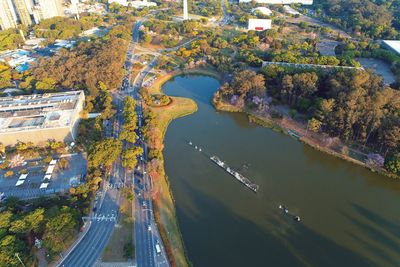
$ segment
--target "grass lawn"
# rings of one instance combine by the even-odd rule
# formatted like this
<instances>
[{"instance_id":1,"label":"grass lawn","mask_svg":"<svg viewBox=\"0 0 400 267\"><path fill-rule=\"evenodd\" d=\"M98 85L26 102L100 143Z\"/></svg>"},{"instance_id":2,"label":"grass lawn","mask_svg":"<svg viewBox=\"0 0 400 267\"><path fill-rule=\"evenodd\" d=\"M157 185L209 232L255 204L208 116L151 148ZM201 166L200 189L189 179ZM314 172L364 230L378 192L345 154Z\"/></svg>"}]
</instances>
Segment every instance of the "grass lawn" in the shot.
<instances>
[{"instance_id":1,"label":"grass lawn","mask_svg":"<svg viewBox=\"0 0 400 267\"><path fill-rule=\"evenodd\" d=\"M133 210L133 206L134 201L130 200L122 193L121 200L121 205L120 207L121 215L118 222L118 226L114 230L112 235L103 253L102 258L102 262L125 262L130 260L124 256L124 246L127 246L127 244L131 244L132 251L132 255L134 258L135 248L134 250L133 230L133 226L134 226L132 214Z\"/></svg>"}]
</instances>

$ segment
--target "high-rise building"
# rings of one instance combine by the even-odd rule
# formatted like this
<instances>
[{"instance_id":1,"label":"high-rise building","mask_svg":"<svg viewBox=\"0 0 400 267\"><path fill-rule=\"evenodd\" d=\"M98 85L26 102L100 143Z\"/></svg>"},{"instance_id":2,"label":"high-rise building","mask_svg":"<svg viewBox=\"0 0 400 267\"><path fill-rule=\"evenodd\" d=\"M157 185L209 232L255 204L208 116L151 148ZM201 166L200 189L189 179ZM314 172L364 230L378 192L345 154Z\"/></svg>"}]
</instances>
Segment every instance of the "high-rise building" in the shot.
<instances>
[{"instance_id":1,"label":"high-rise building","mask_svg":"<svg viewBox=\"0 0 400 267\"><path fill-rule=\"evenodd\" d=\"M184 20L188 20L189 19L188 12L188 4L187 0L183 0L183 18Z\"/></svg>"},{"instance_id":2,"label":"high-rise building","mask_svg":"<svg viewBox=\"0 0 400 267\"><path fill-rule=\"evenodd\" d=\"M14 5L19 21L22 25L31 25L32 23L31 15L32 11L32 8L29 1L27 0L13 0Z\"/></svg>"},{"instance_id":3,"label":"high-rise building","mask_svg":"<svg viewBox=\"0 0 400 267\"><path fill-rule=\"evenodd\" d=\"M11 0L0 0L0 23L1 29L5 30L3 29L13 28L17 26L17 16L12 3Z\"/></svg>"},{"instance_id":4,"label":"high-rise building","mask_svg":"<svg viewBox=\"0 0 400 267\"><path fill-rule=\"evenodd\" d=\"M59 7L57 3L57 0L39 0L37 1L38 5L36 6L36 10L38 10L39 20L41 20L51 18L56 16L60 16L63 15L59 13Z\"/></svg>"}]
</instances>

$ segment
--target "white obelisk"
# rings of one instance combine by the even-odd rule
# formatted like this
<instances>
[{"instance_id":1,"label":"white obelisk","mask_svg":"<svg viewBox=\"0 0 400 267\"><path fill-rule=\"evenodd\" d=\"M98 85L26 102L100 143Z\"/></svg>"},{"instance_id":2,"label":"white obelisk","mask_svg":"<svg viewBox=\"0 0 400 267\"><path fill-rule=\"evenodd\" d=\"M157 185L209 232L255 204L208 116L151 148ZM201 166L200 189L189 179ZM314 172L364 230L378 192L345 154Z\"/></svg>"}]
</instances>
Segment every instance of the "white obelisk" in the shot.
<instances>
[{"instance_id":1,"label":"white obelisk","mask_svg":"<svg viewBox=\"0 0 400 267\"><path fill-rule=\"evenodd\" d=\"M188 12L188 5L187 0L183 0L183 20L187 20L189 19Z\"/></svg>"}]
</instances>

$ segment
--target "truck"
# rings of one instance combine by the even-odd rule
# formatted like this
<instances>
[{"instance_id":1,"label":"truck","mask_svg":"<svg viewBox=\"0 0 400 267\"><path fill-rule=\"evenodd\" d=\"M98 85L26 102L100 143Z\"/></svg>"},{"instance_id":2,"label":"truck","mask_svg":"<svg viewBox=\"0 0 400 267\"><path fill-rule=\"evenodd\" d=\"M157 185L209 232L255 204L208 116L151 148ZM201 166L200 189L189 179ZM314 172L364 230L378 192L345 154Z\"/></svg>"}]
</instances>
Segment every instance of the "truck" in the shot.
<instances>
[{"instance_id":1,"label":"truck","mask_svg":"<svg viewBox=\"0 0 400 267\"><path fill-rule=\"evenodd\" d=\"M159 254L161 253L161 249L159 244L158 243L155 245L156 253Z\"/></svg>"}]
</instances>

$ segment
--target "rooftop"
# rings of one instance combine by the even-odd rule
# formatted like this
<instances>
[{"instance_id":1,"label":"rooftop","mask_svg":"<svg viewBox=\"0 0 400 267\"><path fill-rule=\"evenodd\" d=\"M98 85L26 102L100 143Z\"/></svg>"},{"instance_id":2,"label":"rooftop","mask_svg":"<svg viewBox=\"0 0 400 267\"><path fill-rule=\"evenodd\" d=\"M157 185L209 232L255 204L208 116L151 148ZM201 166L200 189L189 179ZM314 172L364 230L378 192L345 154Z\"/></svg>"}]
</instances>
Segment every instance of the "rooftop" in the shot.
<instances>
[{"instance_id":1,"label":"rooftop","mask_svg":"<svg viewBox=\"0 0 400 267\"><path fill-rule=\"evenodd\" d=\"M32 129L64 127L71 125L73 115L78 103L80 97L83 91L70 91L72 92L54 93L50 93L38 95L25 95L13 97L0 97L0 133L5 132L14 132Z\"/></svg>"},{"instance_id":2,"label":"rooftop","mask_svg":"<svg viewBox=\"0 0 400 267\"><path fill-rule=\"evenodd\" d=\"M400 54L400 40L383 40L384 43L391 48L397 53Z\"/></svg>"}]
</instances>

